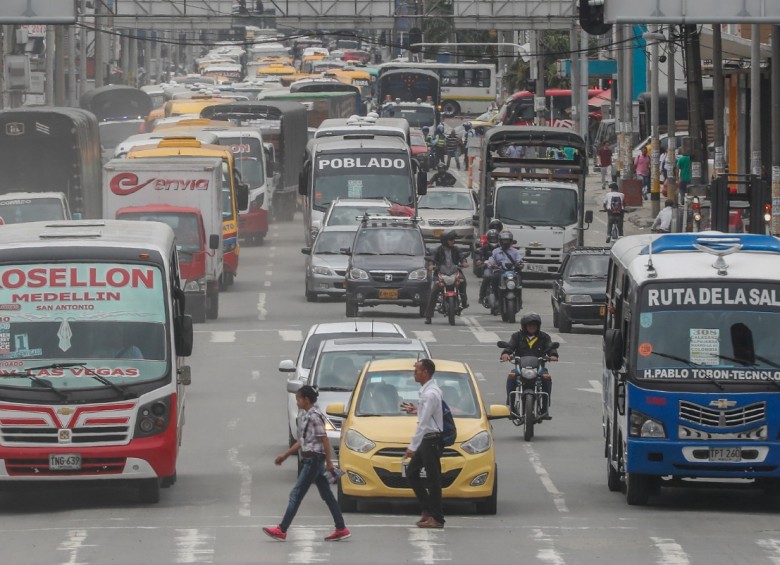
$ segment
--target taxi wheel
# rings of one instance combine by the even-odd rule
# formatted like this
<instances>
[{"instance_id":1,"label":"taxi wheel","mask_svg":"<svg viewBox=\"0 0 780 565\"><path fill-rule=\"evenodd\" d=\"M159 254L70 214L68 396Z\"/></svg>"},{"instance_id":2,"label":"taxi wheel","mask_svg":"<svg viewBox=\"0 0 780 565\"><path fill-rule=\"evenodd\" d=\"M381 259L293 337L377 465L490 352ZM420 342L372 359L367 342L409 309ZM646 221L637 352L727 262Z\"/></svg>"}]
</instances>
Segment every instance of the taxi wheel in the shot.
<instances>
[{"instance_id":1,"label":"taxi wheel","mask_svg":"<svg viewBox=\"0 0 780 565\"><path fill-rule=\"evenodd\" d=\"M337 500L342 511L346 513L352 513L357 512L357 499L351 496L345 495L342 490L341 481L339 481L337 491Z\"/></svg>"},{"instance_id":2,"label":"taxi wheel","mask_svg":"<svg viewBox=\"0 0 780 565\"><path fill-rule=\"evenodd\" d=\"M494 468L494 483L492 493L488 498L476 503L476 513L483 515L495 515L497 512L497 496L498 484L497 465Z\"/></svg>"}]
</instances>

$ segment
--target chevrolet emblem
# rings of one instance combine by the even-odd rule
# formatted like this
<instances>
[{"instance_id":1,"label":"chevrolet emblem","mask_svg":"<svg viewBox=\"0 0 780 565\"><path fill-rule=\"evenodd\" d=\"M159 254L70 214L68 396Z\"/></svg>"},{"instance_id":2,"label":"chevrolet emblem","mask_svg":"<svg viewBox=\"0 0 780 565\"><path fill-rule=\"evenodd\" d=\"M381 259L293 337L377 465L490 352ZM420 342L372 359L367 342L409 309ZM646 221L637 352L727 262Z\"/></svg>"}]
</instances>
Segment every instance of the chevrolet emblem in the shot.
<instances>
[{"instance_id":1,"label":"chevrolet emblem","mask_svg":"<svg viewBox=\"0 0 780 565\"><path fill-rule=\"evenodd\" d=\"M57 410L57 414L61 415L65 415L65 416L73 414L76 411L73 409L68 407L64 407Z\"/></svg>"},{"instance_id":2,"label":"chevrolet emblem","mask_svg":"<svg viewBox=\"0 0 780 565\"><path fill-rule=\"evenodd\" d=\"M539 242L537 242L533 241L535 242L530 242L528 245L528 247L533 247L535 248L542 247L542 244Z\"/></svg>"},{"instance_id":3,"label":"chevrolet emblem","mask_svg":"<svg viewBox=\"0 0 780 565\"><path fill-rule=\"evenodd\" d=\"M709 406L715 407L720 409L724 409L729 408L735 406L738 402L725 399L719 399L709 402Z\"/></svg>"}]
</instances>

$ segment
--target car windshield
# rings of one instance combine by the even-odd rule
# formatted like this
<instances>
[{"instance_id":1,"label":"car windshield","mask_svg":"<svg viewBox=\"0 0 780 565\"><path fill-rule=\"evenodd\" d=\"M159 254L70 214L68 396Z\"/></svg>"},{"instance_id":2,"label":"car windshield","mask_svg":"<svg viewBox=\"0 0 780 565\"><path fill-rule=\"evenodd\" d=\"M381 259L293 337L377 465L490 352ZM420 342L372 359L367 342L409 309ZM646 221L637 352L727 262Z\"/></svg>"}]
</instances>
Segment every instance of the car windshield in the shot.
<instances>
[{"instance_id":1,"label":"car windshield","mask_svg":"<svg viewBox=\"0 0 780 565\"><path fill-rule=\"evenodd\" d=\"M549 187L503 186L497 189L495 209L495 216L506 225L514 225L519 223L542 226L547 225L567 226L577 222L577 191L573 189Z\"/></svg>"},{"instance_id":2,"label":"car windshield","mask_svg":"<svg viewBox=\"0 0 780 565\"><path fill-rule=\"evenodd\" d=\"M609 256L605 254L603 255L572 255L568 262L564 276L566 278L606 278L608 270Z\"/></svg>"},{"instance_id":3,"label":"car windshield","mask_svg":"<svg viewBox=\"0 0 780 565\"><path fill-rule=\"evenodd\" d=\"M257 159L252 157L243 157L236 159L235 164L237 170L239 171L242 181L247 184L250 188L255 188L261 186L265 181L264 173L261 162Z\"/></svg>"},{"instance_id":4,"label":"car windshield","mask_svg":"<svg viewBox=\"0 0 780 565\"><path fill-rule=\"evenodd\" d=\"M426 354L421 350L407 350L343 351L335 351L321 353L309 384L318 386L320 390L331 388L353 390L362 369L366 362L379 359L394 359L407 358Z\"/></svg>"},{"instance_id":5,"label":"car windshield","mask_svg":"<svg viewBox=\"0 0 780 565\"><path fill-rule=\"evenodd\" d=\"M417 208L425 209L474 210L474 202L472 196L468 193L453 191L430 191L425 195L420 197Z\"/></svg>"},{"instance_id":6,"label":"car windshield","mask_svg":"<svg viewBox=\"0 0 780 565\"><path fill-rule=\"evenodd\" d=\"M198 217L194 214L186 213L144 212L122 213L120 219L126 220L143 221L155 221L164 223L172 228L175 234L176 240L177 250L186 253L193 253L201 250L201 232L198 221Z\"/></svg>"},{"instance_id":7,"label":"car windshield","mask_svg":"<svg viewBox=\"0 0 780 565\"><path fill-rule=\"evenodd\" d=\"M350 331L348 332L322 333L315 333L310 336L306 344L301 363L302 367L306 369L311 369L314 363L317 352L322 341L328 339L351 338L361 338L365 337L368 341L373 337L403 337L398 333L362 331Z\"/></svg>"},{"instance_id":8,"label":"car windshield","mask_svg":"<svg viewBox=\"0 0 780 565\"><path fill-rule=\"evenodd\" d=\"M388 206L335 206L327 220L327 225L357 225L361 222L357 218L365 214L374 215L386 215L388 210Z\"/></svg>"},{"instance_id":9,"label":"car windshield","mask_svg":"<svg viewBox=\"0 0 780 565\"><path fill-rule=\"evenodd\" d=\"M319 233L314 244L312 253L313 255L322 254L340 254L342 248L350 248L354 239L355 232L351 231L324 231Z\"/></svg>"},{"instance_id":10,"label":"car windshield","mask_svg":"<svg viewBox=\"0 0 780 565\"><path fill-rule=\"evenodd\" d=\"M167 316L166 294L161 269L149 264L73 263L5 265L0 268L0 304L5 305L0 327L0 387L28 389L37 386L24 373L26 369L50 364L80 363L119 384L131 384L160 378L166 374L168 362L166 322ZM57 388L82 388L107 386L89 377L83 366L35 371L32 375L46 378ZM10 373L23 373L15 377Z\"/></svg>"},{"instance_id":11,"label":"car windshield","mask_svg":"<svg viewBox=\"0 0 780 565\"><path fill-rule=\"evenodd\" d=\"M402 228L361 228L355 241L354 254L405 255L424 256L424 247L421 233L417 230Z\"/></svg>"},{"instance_id":12,"label":"car windshield","mask_svg":"<svg viewBox=\"0 0 780 565\"><path fill-rule=\"evenodd\" d=\"M771 380L780 382L780 356L775 331L780 323L780 286L768 284L718 283L701 286L686 284L659 284L643 288L639 309L636 364L636 374L639 379L687 381L693 383L706 383L712 380L759 384Z\"/></svg>"},{"instance_id":13,"label":"car windshield","mask_svg":"<svg viewBox=\"0 0 780 565\"><path fill-rule=\"evenodd\" d=\"M22 198L12 200L0 201L0 218L4 224L13 224L38 221L42 221L61 220L65 219L63 205L60 200L53 198L29 199Z\"/></svg>"},{"instance_id":14,"label":"car windshield","mask_svg":"<svg viewBox=\"0 0 780 565\"><path fill-rule=\"evenodd\" d=\"M413 368L403 371L380 371L368 373L362 382L357 398L356 416L369 416L373 415L418 417L400 410L400 402L418 403L420 386L415 382ZM481 412L472 380L468 373L437 371L433 378L442 391L442 395L455 417L463 417L480 418Z\"/></svg>"}]
</instances>

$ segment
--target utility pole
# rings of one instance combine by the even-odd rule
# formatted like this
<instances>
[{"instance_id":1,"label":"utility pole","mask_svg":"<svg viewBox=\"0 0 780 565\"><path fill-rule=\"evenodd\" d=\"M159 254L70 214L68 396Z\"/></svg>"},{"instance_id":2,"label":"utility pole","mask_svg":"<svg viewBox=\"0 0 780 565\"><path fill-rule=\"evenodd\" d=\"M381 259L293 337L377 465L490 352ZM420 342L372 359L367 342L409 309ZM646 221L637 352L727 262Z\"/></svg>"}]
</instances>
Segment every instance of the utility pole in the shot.
<instances>
[{"instance_id":1,"label":"utility pole","mask_svg":"<svg viewBox=\"0 0 780 565\"><path fill-rule=\"evenodd\" d=\"M772 205L771 234L776 235L780 234L780 24L772 27L771 86L772 113L771 117L772 153L772 174L771 179Z\"/></svg>"},{"instance_id":2,"label":"utility pole","mask_svg":"<svg viewBox=\"0 0 780 565\"><path fill-rule=\"evenodd\" d=\"M86 0L80 0L80 11L79 9L81 27L79 33L79 71L78 76L79 80L78 85L78 96L80 97L87 89L87 48L88 36L87 29L85 25L86 7Z\"/></svg>"},{"instance_id":3,"label":"utility pole","mask_svg":"<svg viewBox=\"0 0 780 565\"><path fill-rule=\"evenodd\" d=\"M760 66L760 28L758 24L751 24L751 31L752 38L751 47L750 88L751 92L750 111L750 139L751 161L751 174L760 177L762 172L761 155L761 124L762 120L761 109L760 76L761 71Z\"/></svg>"},{"instance_id":4,"label":"utility pole","mask_svg":"<svg viewBox=\"0 0 780 565\"><path fill-rule=\"evenodd\" d=\"M580 111L579 97L580 71L580 59L578 33L584 33L575 22L570 30L570 39L571 63L570 67L571 71L570 75L571 79L572 103L572 107L574 122L574 131L580 131L580 122L582 118Z\"/></svg>"},{"instance_id":5,"label":"utility pole","mask_svg":"<svg viewBox=\"0 0 780 565\"><path fill-rule=\"evenodd\" d=\"M656 24L653 28L653 32L646 33L643 37L650 42L651 58L651 153L651 183L650 188L651 216L656 217L660 211L660 175L659 164L660 150L659 139L660 119L659 96L659 41L664 39ZM668 97L669 103L673 105L673 95Z\"/></svg>"},{"instance_id":6,"label":"utility pole","mask_svg":"<svg viewBox=\"0 0 780 565\"><path fill-rule=\"evenodd\" d=\"M715 110L713 115L714 123L714 172L716 176L722 175L725 171L724 146L725 133L724 116L723 108L725 108L724 101L724 86L722 56L722 46L721 27L718 23L713 26L713 106Z\"/></svg>"},{"instance_id":7,"label":"utility pole","mask_svg":"<svg viewBox=\"0 0 780 565\"><path fill-rule=\"evenodd\" d=\"M104 76L105 65L104 58L104 43L105 39L102 27L102 16L104 12L103 2L99 1L95 3L94 36L94 84L95 88L99 88L105 85Z\"/></svg>"},{"instance_id":8,"label":"utility pole","mask_svg":"<svg viewBox=\"0 0 780 565\"><path fill-rule=\"evenodd\" d=\"M689 123L689 133L692 139L691 150L691 165L692 177L691 182L695 184L707 181L708 177L706 173L706 129L704 125L702 106L702 78L699 33L696 25L684 24L686 70L688 89Z\"/></svg>"},{"instance_id":9,"label":"utility pole","mask_svg":"<svg viewBox=\"0 0 780 565\"><path fill-rule=\"evenodd\" d=\"M579 104L578 112L580 119L580 135L587 145L589 144L588 137L588 97L589 75L588 39L589 34L581 29L580 42L580 62L581 68L580 72L579 99Z\"/></svg>"},{"instance_id":10,"label":"utility pole","mask_svg":"<svg viewBox=\"0 0 780 565\"><path fill-rule=\"evenodd\" d=\"M55 62L55 35L54 26L46 25L45 50L45 95L46 105L56 106L55 95L55 74L54 70Z\"/></svg>"},{"instance_id":11,"label":"utility pole","mask_svg":"<svg viewBox=\"0 0 780 565\"><path fill-rule=\"evenodd\" d=\"M668 143L667 150L667 197L675 202L675 207L678 203L676 180L677 143L676 132L676 80L675 73L676 65L675 58L674 25L669 30L667 61L667 139ZM673 214L671 232L679 231L677 214Z\"/></svg>"},{"instance_id":12,"label":"utility pole","mask_svg":"<svg viewBox=\"0 0 780 565\"><path fill-rule=\"evenodd\" d=\"M624 164L624 147L625 143L624 136L624 113L622 80L623 74L627 71L625 67L625 60L623 54L623 50L625 37L623 25L616 25L614 28L614 37L615 45L617 45L615 57L617 64L617 73L614 84L617 85L617 94L618 100L612 102L617 104L614 115L616 122L617 148L616 146L617 156L616 164L617 170L612 173L621 178Z\"/></svg>"},{"instance_id":13,"label":"utility pole","mask_svg":"<svg viewBox=\"0 0 780 565\"><path fill-rule=\"evenodd\" d=\"M54 100L56 106L66 106L65 80L66 52L64 26L58 25L54 26L55 36L55 58L54 81Z\"/></svg>"}]
</instances>

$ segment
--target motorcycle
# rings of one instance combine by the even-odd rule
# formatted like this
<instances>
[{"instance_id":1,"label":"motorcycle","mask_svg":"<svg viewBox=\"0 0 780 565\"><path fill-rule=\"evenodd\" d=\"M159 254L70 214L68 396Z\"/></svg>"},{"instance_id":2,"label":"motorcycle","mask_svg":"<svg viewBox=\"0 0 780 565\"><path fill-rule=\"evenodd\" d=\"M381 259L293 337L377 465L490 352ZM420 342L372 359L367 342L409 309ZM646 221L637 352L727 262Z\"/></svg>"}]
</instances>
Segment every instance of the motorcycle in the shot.
<instances>
[{"instance_id":1,"label":"motorcycle","mask_svg":"<svg viewBox=\"0 0 780 565\"><path fill-rule=\"evenodd\" d=\"M500 313L502 321L514 324L516 320L516 314L522 310L522 281L520 275L520 266L509 266L505 265L500 271L497 293L492 284L489 291L488 300L491 310L491 314L496 315Z\"/></svg>"},{"instance_id":2,"label":"motorcycle","mask_svg":"<svg viewBox=\"0 0 780 565\"><path fill-rule=\"evenodd\" d=\"M437 300L436 309L442 316L447 317L450 325L455 325L455 317L461 315L462 309L462 297L460 291L460 287L463 281L463 274L457 266L448 267L443 266L438 269L434 283L440 286L442 290L438 295Z\"/></svg>"},{"instance_id":3,"label":"motorcycle","mask_svg":"<svg viewBox=\"0 0 780 565\"><path fill-rule=\"evenodd\" d=\"M528 356L514 357L515 370L517 383L516 390L510 393L510 407L513 417L512 422L517 426L523 426L524 430L523 436L525 441L529 441L533 438L535 425L543 422L542 401L546 396L546 403L549 409L550 403L549 395L543 389L542 381L546 363L551 359L547 353L541 357ZM506 342L500 341L496 344L503 349L507 349L510 345ZM557 349L560 344L554 341L551 345L551 350Z\"/></svg>"}]
</instances>

